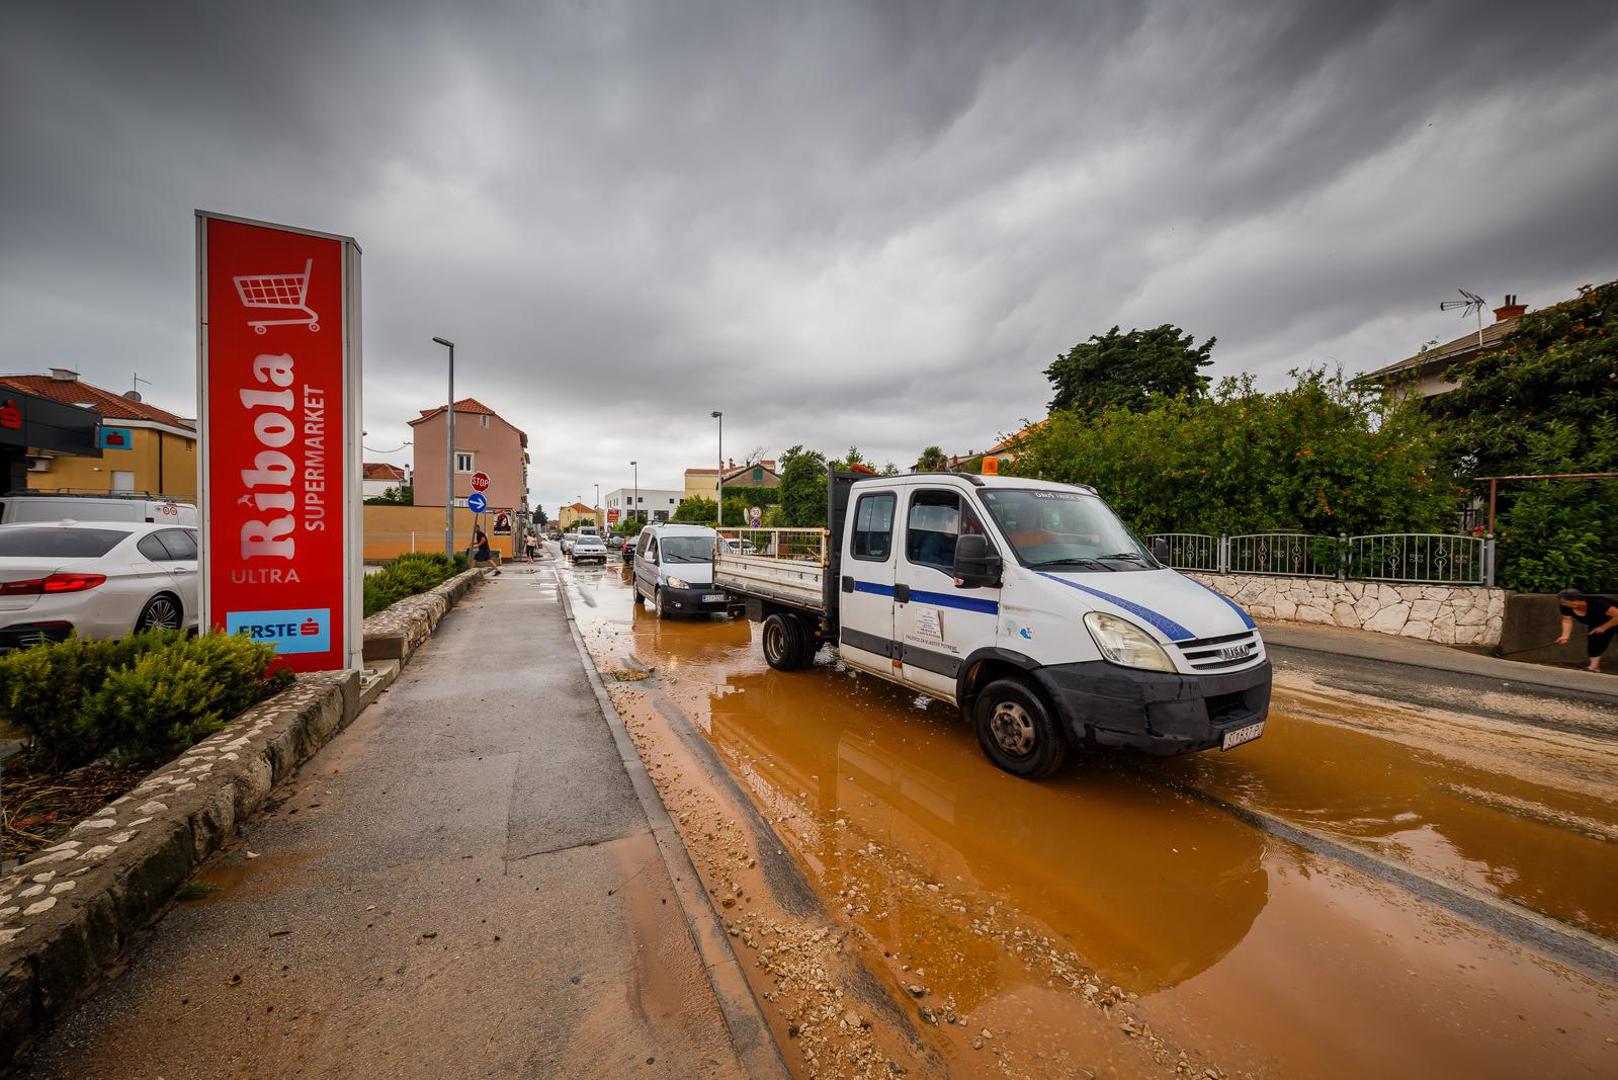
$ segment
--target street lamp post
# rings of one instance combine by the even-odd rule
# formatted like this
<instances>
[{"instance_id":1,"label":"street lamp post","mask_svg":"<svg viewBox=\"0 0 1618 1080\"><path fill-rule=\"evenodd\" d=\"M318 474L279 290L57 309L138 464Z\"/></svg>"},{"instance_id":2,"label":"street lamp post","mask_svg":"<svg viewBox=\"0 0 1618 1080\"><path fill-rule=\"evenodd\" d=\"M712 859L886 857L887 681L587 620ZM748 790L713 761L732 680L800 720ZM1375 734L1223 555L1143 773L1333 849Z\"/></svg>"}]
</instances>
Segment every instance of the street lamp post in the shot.
<instances>
[{"instance_id":1,"label":"street lamp post","mask_svg":"<svg viewBox=\"0 0 1618 1080\"><path fill-rule=\"evenodd\" d=\"M454 393L454 343L441 337L433 337L433 342L445 346L449 350L448 379L446 469L445 550L446 557L454 558L454 528L453 521L454 499L455 434Z\"/></svg>"},{"instance_id":2,"label":"street lamp post","mask_svg":"<svg viewBox=\"0 0 1618 1080\"><path fill-rule=\"evenodd\" d=\"M598 532L604 527L600 503L600 483L594 484L595 492L595 500L592 508L593 512L593 516Z\"/></svg>"},{"instance_id":3,"label":"street lamp post","mask_svg":"<svg viewBox=\"0 0 1618 1080\"><path fill-rule=\"evenodd\" d=\"M718 471L716 475L716 521L719 526L723 525L722 502L722 492L724 465L723 448L723 411L713 411L710 415L718 421Z\"/></svg>"},{"instance_id":4,"label":"street lamp post","mask_svg":"<svg viewBox=\"0 0 1618 1080\"><path fill-rule=\"evenodd\" d=\"M630 463L634 471L634 509L637 521L641 520L639 507L638 484L638 461L632 460Z\"/></svg>"}]
</instances>

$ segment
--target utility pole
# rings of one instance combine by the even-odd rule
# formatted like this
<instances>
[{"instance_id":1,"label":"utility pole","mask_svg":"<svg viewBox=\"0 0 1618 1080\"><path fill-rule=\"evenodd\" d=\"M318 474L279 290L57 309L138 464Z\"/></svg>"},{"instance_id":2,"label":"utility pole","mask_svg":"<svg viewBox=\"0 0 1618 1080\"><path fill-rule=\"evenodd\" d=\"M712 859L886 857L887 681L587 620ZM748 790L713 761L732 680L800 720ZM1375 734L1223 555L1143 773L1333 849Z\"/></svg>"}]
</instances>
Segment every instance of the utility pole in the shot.
<instances>
[{"instance_id":1,"label":"utility pole","mask_svg":"<svg viewBox=\"0 0 1618 1080\"><path fill-rule=\"evenodd\" d=\"M600 503L600 484L595 482L595 501L592 508L594 521L599 532L604 528L604 523Z\"/></svg>"},{"instance_id":2,"label":"utility pole","mask_svg":"<svg viewBox=\"0 0 1618 1080\"><path fill-rule=\"evenodd\" d=\"M722 504L722 491L724 467L723 446L723 411L713 411L710 415L718 421L718 471L716 475L716 524L721 527L723 523Z\"/></svg>"},{"instance_id":3,"label":"utility pole","mask_svg":"<svg viewBox=\"0 0 1618 1080\"><path fill-rule=\"evenodd\" d=\"M639 506L638 483L638 461L632 460L630 463L634 471L634 510L637 521L641 520Z\"/></svg>"},{"instance_id":4,"label":"utility pole","mask_svg":"<svg viewBox=\"0 0 1618 1080\"><path fill-rule=\"evenodd\" d=\"M454 536L455 411L454 386L454 343L441 337L435 337L431 340L448 348L448 395L447 418L446 471L445 548L445 555L453 560L455 552Z\"/></svg>"}]
</instances>

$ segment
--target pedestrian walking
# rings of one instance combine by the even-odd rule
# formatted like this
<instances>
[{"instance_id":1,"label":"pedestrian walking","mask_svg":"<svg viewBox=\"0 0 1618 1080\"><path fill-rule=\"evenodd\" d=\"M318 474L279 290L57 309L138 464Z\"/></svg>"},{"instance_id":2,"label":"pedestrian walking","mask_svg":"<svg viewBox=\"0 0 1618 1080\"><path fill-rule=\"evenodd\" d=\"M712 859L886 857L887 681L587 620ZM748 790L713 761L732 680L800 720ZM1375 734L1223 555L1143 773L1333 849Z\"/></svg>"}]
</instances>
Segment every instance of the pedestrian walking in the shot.
<instances>
[{"instance_id":1,"label":"pedestrian walking","mask_svg":"<svg viewBox=\"0 0 1618 1080\"><path fill-rule=\"evenodd\" d=\"M536 560L537 554L537 536L532 532L525 533L525 552L527 562L532 563Z\"/></svg>"},{"instance_id":2,"label":"pedestrian walking","mask_svg":"<svg viewBox=\"0 0 1618 1080\"><path fill-rule=\"evenodd\" d=\"M475 557L475 565L479 568L493 568L495 576L499 576L503 571L494 563L487 533L478 530L475 537L476 546Z\"/></svg>"},{"instance_id":3,"label":"pedestrian walking","mask_svg":"<svg viewBox=\"0 0 1618 1080\"><path fill-rule=\"evenodd\" d=\"M1588 670L1599 673L1601 656L1618 636L1618 602L1606 596L1586 594L1576 589L1565 589L1558 594L1562 619L1562 630L1556 644L1567 644L1571 638L1574 620L1579 621L1587 627L1587 640Z\"/></svg>"}]
</instances>

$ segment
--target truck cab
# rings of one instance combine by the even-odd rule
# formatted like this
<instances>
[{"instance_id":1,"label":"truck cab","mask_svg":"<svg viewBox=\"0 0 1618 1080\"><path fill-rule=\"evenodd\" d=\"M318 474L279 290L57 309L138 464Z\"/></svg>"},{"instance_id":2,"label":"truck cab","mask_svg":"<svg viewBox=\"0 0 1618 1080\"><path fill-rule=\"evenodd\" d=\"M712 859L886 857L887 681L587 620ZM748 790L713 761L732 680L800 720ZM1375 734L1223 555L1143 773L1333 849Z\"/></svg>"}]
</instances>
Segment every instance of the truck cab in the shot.
<instances>
[{"instance_id":1,"label":"truck cab","mask_svg":"<svg viewBox=\"0 0 1618 1080\"><path fill-rule=\"evenodd\" d=\"M1270 666L1254 620L1226 597L1160 563L1090 488L1012 477L929 474L854 479L841 474L832 480L830 540L818 624L772 602L761 588L748 603L749 615L783 620L762 634L766 659L777 668L800 666L811 652L806 641L832 641L846 664L954 704L974 723L983 750L998 767L1030 779L1052 773L1071 749L1096 746L1129 747L1157 755L1233 747L1261 735L1269 704ZM721 583L732 574L721 555Z\"/></svg>"}]
</instances>

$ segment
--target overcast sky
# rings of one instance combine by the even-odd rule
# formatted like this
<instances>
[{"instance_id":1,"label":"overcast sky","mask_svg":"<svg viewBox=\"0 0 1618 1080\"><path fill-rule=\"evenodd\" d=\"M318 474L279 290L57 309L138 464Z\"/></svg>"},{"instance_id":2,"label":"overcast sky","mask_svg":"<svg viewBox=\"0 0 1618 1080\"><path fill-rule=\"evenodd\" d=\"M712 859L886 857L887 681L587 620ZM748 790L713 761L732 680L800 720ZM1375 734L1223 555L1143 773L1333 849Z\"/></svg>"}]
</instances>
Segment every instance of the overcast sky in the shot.
<instances>
[{"instance_id":1,"label":"overcast sky","mask_svg":"<svg viewBox=\"0 0 1618 1080\"><path fill-rule=\"evenodd\" d=\"M1280 386L1289 367L1321 361L1367 371L1466 328L1436 306L1458 286L1539 306L1618 273L1618 9L1613 3L862 3L699 2L519 4L75 3L7 3L0 24L0 367L15 372L67 366L120 391L138 370L149 401L194 415L193 207L354 235L364 247L366 445L386 451L411 437L404 421L444 399L442 335L459 341L459 393L477 397L531 434L533 497L547 508L628 483L634 457L644 486L680 486L683 469L715 458L714 408L724 410L727 453L802 443L908 465L927 443L965 453L1044 413L1050 359L1093 332L1170 322L1217 342L1215 368ZM409 450L366 458L409 462Z\"/></svg>"}]
</instances>

